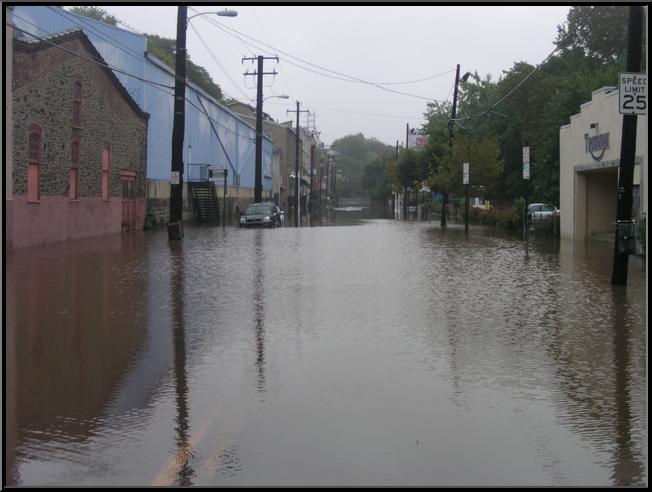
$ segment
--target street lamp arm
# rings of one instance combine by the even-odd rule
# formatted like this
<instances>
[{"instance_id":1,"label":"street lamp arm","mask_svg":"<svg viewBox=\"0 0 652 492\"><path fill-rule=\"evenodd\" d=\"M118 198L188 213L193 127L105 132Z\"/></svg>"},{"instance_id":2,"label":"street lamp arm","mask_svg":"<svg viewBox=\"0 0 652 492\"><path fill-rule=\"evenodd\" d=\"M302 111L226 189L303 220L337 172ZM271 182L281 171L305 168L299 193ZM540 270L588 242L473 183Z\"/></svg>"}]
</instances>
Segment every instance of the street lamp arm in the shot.
<instances>
[{"instance_id":1,"label":"street lamp arm","mask_svg":"<svg viewBox=\"0 0 652 492\"><path fill-rule=\"evenodd\" d=\"M191 16L186 19L186 26L187 26L190 20L195 17L203 15L212 14L220 16L235 17L239 14L235 11L226 9L224 11L210 12L202 12Z\"/></svg>"}]
</instances>

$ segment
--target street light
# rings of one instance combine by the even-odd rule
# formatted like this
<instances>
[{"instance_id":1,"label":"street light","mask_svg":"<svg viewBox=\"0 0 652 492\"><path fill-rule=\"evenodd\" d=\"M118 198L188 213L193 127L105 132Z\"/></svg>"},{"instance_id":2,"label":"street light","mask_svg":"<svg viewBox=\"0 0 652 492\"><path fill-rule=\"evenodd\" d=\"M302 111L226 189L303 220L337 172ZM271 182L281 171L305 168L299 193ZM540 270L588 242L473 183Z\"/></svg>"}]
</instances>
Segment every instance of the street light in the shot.
<instances>
[{"instance_id":1,"label":"street light","mask_svg":"<svg viewBox=\"0 0 652 492\"><path fill-rule=\"evenodd\" d=\"M263 102L268 99L273 98L289 99L289 96L287 95L271 95L273 96L268 96L263 99Z\"/></svg>"},{"instance_id":2,"label":"street light","mask_svg":"<svg viewBox=\"0 0 652 492\"><path fill-rule=\"evenodd\" d=\"M225 9L224 11L208 12L202 12L191 16L187 18L186 23L186 27L191 19L195 17L203 15L212 14L220 16L231 17L236 17L239 13L236 11Z\"/></svg>"},{"instance_id":3,"label":"street light","mask_svg":"<svg viewBox=\"0 0 652 492\"><path fill-rule=\"evenodd\" d=\"M186 30L190 19L200 15L213 14L220 16L235 17L238 12L227 10L216 12L203 12L187 18L187 5L178 5L175 70L174 113L172 140L171 175L170 192L170 202L168 228L168 240L180 240L184 238L182 217L183 211L183 149L185 118L186 51Z\"/></svg>"}]
</instances>

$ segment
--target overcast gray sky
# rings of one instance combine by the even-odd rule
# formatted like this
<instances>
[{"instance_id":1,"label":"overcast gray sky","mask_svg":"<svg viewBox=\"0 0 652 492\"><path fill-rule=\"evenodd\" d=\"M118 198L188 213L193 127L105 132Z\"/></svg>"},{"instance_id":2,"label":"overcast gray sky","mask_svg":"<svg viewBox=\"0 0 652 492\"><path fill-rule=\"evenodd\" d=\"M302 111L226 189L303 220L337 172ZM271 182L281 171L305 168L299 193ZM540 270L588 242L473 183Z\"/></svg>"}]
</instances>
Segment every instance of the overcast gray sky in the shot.
<instances>
[{"instance_id":1,"label":"overcast gray sky","mask_svg":"<svg viewBox=\"0 0 652 492\"><path fill-rule=\"evenodd\" d=\"M286 114L286 109L295 109L297 100L316 117L316 126L326 144L346 135L361 132L367 137L374 137L388 144L404 141L406 122L413 128L422 124L427 101L421 98L451 100L456 64L461 64L461 73L477 71L483 77L489 73L496 79L517 60L537 65L553 50L557 24L564 23L569 6L260 6L243 5L235 7L190 6L188 15L229 8L239 12L235 18L210 16L223 25L273 47L247 45L244 41L256 43L244 37L239 39L222 31L202 15L191 20L188 29L187 48L193 61L205 67L225 93L240 100L256 100L255 77L244 78L243 72L256 66L240 62L243 56L278 54L280 62L265 61L265 71L277 70L280 75L265 77L264 96L289 95L289 100L273 98L266 100L263 109L279 122L296 118ZM175 38L177 6L119 6L103 6L106 10L139 31ZM323 68L369 82L406 82L444 74L418 83L384 86L388 89L416 95L420 98L392 93L368 84L328 78L298 67L292 63L323 72ZM195 29L210 48L211 55L197 35ZM328 71L334 77L345 78Z\"/></svg>"}]
</instances>

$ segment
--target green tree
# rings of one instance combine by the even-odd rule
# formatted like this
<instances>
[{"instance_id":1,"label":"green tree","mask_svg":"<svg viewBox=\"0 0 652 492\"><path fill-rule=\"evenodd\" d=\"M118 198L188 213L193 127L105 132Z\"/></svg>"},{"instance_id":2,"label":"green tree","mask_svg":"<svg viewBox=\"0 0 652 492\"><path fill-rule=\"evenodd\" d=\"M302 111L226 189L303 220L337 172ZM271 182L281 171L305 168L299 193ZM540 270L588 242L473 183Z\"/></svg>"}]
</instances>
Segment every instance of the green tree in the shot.
<instances>
[{"instance_id":1,"label":"green tree","mask_svg":"<svg viewBox=\"0 0 652 492\"><path fill-rule=\"evenodd\" d=\"M463 194L463 163L468 162L470 166L470 186L475 187L483 186L488 189L493 183L494 179L500 175L504 164L500 159L500 149L495 139L488 138L477 141L465 136L455 138L451 155L445 156L437 170L432 176L429 183L432 188L448 193L459 195Z\"/></svg>"},{"instance_id":2,"label":"green tree","mask_svg":"<svg viewBox=\"0 0 652 492\"><path fill-rule=\"evenodd\" d=\"M187 53L186 58L186 72L187 78L217 100L223 102L223 95L220 87L214 81L206 69L192 62ZM176 60L176 40L171 38L167 38L152 34L147 34L147 48L150 53L162 61L173 70L175 70Z\"/></svg>"},{"instance_id":3,"label":"green tree","mask_svg":"<svg viewBox=\"0 0 652 492\"><path fill-rule=\"evenodd\" d=\"M119 21L116 17L110 14L105 10L99 7L93 6L74 6L69 9L70 12L97 20L110 25L117 26Z\"/></svg>"},{"instance_id":4,"label":"green tree","mask_svg":"<svg viewBox=\"0 0 652 492\"><path fill-rule=\"evenodd\" d=\"M579 49L590 59L599 65L609 64L614 62L626 52L627 44L628 7L607 5L591 6L582 5L571 8L567 16L567 25L557 26L558 33L555 44L564 51Z\"/></svg>"},{"instance_id":5,"label":"green tree","mask_svg":"<svg viewBox=\"0 0 652 492\"><path fill-rule=\"evenodd\" d=\"M346 188L343 193L348 196L367 194L373 191L366 186L370 183L364 183L364 170L366 166L382 159L382 157L393 153L393 148L372 137L367 139L362 133L352 135L348 135L332 142L331 149L338 152L336 167L342 170L343 175L346 179Z\"/></svg>"}]
</instances>

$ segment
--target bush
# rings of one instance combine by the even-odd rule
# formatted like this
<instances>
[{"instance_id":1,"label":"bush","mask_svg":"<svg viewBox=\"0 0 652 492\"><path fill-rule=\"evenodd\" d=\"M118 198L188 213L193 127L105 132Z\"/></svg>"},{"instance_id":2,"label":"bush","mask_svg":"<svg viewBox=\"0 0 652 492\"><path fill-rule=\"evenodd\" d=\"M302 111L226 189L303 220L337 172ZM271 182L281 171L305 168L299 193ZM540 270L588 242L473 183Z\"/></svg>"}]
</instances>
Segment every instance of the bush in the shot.
<instances>
[{"instance_id":1,"label":"bush","mask_svg":"<svg viewBox=\"0 0 652 492\"><path fill-rule=\"evenodd\" d=\"M638 242L642 252L642 256L646 256L646 218L644 215L642 218L636 221L636 238Z\"/></svg>"},{"instance_id":2,"label":"bush","mask_svg":"<svg viewBox=\"0 0 652 492\"><path fill-rule=\"evenodd\" d=\"M522 227L522 215L525 207L523 198L515 201L514 207L504 208L492 208L488 210L477 208L470 208L469 213L469 222L474 224L487 225L510 230L516 230Z\"/></svg>"},{"instance_id":3,"label":"bush","mask_svg":"<svg viewBox=\"0 0 652 492\"><path fill-rule=\"evenodd\" d=\"M144 225L143 229L146 230L154 229L158 228L158 221L153 210L148 210L145 217Z\"/></svg>"}]
</instances>

